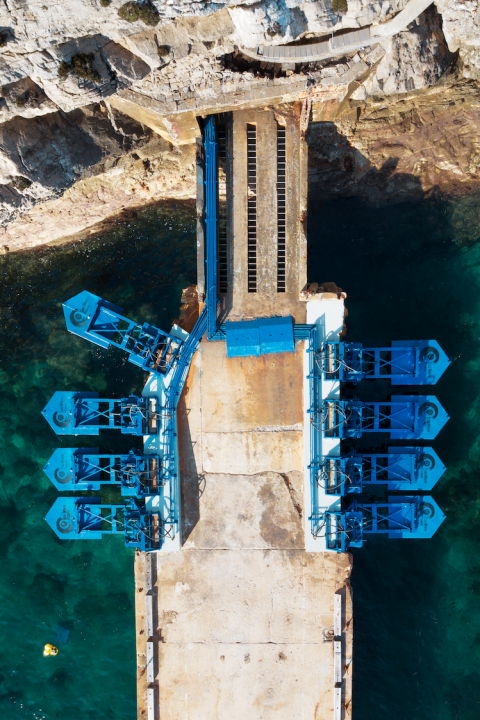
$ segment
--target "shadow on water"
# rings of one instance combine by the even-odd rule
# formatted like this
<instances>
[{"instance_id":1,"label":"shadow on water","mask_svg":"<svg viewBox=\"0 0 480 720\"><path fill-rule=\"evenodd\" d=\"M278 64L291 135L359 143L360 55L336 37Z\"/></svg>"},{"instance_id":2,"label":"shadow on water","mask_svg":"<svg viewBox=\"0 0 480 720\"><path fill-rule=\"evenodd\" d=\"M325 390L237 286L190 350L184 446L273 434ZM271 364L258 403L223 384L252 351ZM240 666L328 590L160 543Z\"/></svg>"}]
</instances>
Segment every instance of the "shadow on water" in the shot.
<instances>
[{"instance_id":1,"label":"shadow on water","mask_svg":"<svg viewBox=\"0 0 480 720\"><path fill-rule=\"evenodd\" d=\"M180 306L181 290L195 280L196 264L195 211L192 203L173 205L166 210L151 208L105 235L74 244L0 258L1 289L0 294L0 388L2 444L0 450L0 555L2 562L0 598L3 653L0 662L0 718L7 720L132 720L136 715L133 551L125 549L121 537L106 538L100 542L59 540L42 519L58 495L41 470L56 446L97 446L106 453L130 449L137 441L109 431L92 438L56 437L39 412L56 389L90 389L112 397L142 390L146 374L128 362L120 351L102 349L66 333L61 302L85 288L123 307L127 316L169 330ZM58 657L42 657L43 644L53 642L59 646Z\"/></svg>"},{"instance_id":2,"label":"shadow on water","mask_svg":"<svg viewBox=\"0 0 480 720\"><path fill-rule=\"evenodd\" d=\"M309 204L308 251L309 281L334 281L348 293L347 339L363 341L364 345L389 343L391 339L436 338L454 362L433 391L450 414L450 420L432 445L449 468L432 493L448 517L431 541L390 541L370 538L362 549L354 551L353 583L355 616L354 683L354 720L431 720L438 718L472 720L480 716L480 559L478 551L480 536L480 423L480 194L453 200L427 199L379 205L358 198L321 200L324 194L312 188ZM363 398L387 396L389 385L362 383L357 394Z\"/></svg>"}]
</instances>

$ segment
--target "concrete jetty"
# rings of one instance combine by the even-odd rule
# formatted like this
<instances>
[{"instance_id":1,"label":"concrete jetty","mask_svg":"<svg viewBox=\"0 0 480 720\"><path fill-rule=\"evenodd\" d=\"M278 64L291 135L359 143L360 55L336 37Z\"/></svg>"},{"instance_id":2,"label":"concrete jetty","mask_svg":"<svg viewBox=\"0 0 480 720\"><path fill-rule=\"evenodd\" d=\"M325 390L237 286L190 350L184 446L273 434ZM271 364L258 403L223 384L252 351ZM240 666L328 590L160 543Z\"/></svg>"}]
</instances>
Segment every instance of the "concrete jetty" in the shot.
<instances>
[{"instance_id":1,"label":"concrete jetty","mask_svg":"<svg viewBox=\"0 0 480 720\"><path fill-rule=\"evenodd\" d=\"M352 606L349 579L352 561L346 553L310 551L307 517L310 511L305 502L305 377L308 370L303 341L296 341L294 352L228 358L226 342L205 342L196 351L177 409L182 502L182 546L180 552L137 553L135 561L138 707L138 720L343 720L351 717ZM306 287L306 241L303 226L306 214L306 148L302 133L301 104L269 109L242 110L226 118L227 164L226 292L220 294L219 321L291 314L297 323L306 323L310 302L327 303L342 320L343 301L337 293L319 293ZM256 144L256 177L249 168L253 137ZM282 205L281 183L286 189L286 202ZM204 257L200 232L199 255Z\"/></svg>"}]
</instances>

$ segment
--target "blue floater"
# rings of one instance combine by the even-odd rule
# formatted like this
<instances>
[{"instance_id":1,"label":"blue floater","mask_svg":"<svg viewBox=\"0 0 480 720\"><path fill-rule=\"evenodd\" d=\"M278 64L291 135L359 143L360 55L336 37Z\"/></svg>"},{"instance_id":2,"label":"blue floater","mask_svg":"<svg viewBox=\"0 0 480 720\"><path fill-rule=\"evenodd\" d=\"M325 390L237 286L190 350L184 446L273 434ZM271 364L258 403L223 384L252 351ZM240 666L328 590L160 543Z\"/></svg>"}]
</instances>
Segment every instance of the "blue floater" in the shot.
<instances>
[{"instance_id":1,"label":"blue floater","mask_svg":"<svg viewBox=\"0 0 480 720\"><path fill-rule=\"evenodd\" d=\"M343 552L353 547L362 547L366 534L383 534L392 539L430 539L445 519L445 515L431 496L397 496L388 498L387 503L363 503L352 499L344 509L336 511L326 510L309 519L314 520L315 536L325 538L327 549Z\"/></svg>"},{"instance_id":2,"label":"blue floater","mask_svg":"<svg viewBox=\"0 0 480 720\"><path fill-rule=\"evenodd\" d=\"M119 399L106 399L98 397L98 393L57 391L41 412L57 435L98 435L101 429L119 429L124 434L139 435L152 435L158 433L160 421L158 397L152 396L131 396Z\"/></svg>"},{"instance_id":3,"label":"blue floater","mask_svg":"<svg viewBox=\"0 0 480 720\"><path fill-rule=\"evenodd\" d=\"M123 505L102 505L99 497L59 497L45 517L46 521L58 537L63 540L91 539L101 539L103 535L124 534L125 547L133 547L145 551L159 549L162 543L163 533L157 513L149 513L132 498L125 500Z\"/></svg>"},{"instance_id":4,"label":"blue floater","mask_svg":"<svg viewBox=\"0 0 480 720\"><path fill-rule=\"evenodd\" d=\"M392 396L391 402L364 402L357 400L340 401L324 400L320 410L315 413L319 416L314 421L314 425L320 428L325 437L338 438L359 438L365 433L389 433L391 439L433 439L448 421L449 417L435 396Z\"/></svg>"},{"instance_id":5,"label":"blue floater","mask_svg":"<svg viewBox=\"0 0 480 720\"><path fill-rule=\"evenodd\" d=\"M102 485L121 485L121 495L127 497L141 497L159 493L162 485L160 457L156 454L144 454L132 449L129 454L115 455L99 454L98 448L56 448L43 470L58 490L71 491L99 491Z\"/></svg>"},{"instance_id":6,"label":"blue floater","mask_svg":"<svg viewBox=\"0 0 480 720\"><path fill-rule=\"evenodd\" d=\"M345 456L330 456L322 458L318 466L317 483L327 494L341 496L352 494L361 494L365 486L384 484L390 490L408 492L421 490L428 491L432 489L446 469L433 449L429 447L391 447L386 454L353 454Z\"/></svg>"},{"instance_id":7,"label":"blue floater","mask_svg":"<svg viewBox=\"0 0 480 720\"><path fill-rule=\"evenodd\" d=\"M355 384L363 379L390 379L393 385L434 385L443 374L451 362L436 340L420 340L418 341L393 341L390 347L365 348L360 342L325 342L317 354L325 379L334 379Z\"/></svg>"},{"instance_id":8,"label":"blue floater","mask_svg":"<svg viewBox=\"0 0 480 720\"><path fill-rule=\"evenodd\" d=\"M129 355L128 360L134 364L149 372L164 374L173 366L182 345L181 340L147 323L139 325L122 315L122 309L87 291L83 291L64 303L63 307L67 328L71 332L104 348L112 345L126 351Z\"/></svg>"}]
</instances>

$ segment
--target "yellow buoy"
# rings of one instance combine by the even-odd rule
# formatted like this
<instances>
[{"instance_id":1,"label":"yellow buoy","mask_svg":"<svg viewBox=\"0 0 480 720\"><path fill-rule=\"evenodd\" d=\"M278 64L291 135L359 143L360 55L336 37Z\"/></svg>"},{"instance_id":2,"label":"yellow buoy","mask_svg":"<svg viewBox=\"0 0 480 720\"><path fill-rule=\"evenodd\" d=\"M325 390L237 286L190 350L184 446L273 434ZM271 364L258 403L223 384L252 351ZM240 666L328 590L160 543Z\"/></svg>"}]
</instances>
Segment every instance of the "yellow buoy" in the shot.
<instances>
[{"instance_id":1,"label":"yellow buoy","mask_svg":"<svg viewBox=\"0 0 480 720\"><path fill-rule=\"evenodd\" d=\"M58 654L58 649L54 646L51 644L46 644L44 647L43 655L46 656L54 655Z\"/></svg>"}]
</instances>

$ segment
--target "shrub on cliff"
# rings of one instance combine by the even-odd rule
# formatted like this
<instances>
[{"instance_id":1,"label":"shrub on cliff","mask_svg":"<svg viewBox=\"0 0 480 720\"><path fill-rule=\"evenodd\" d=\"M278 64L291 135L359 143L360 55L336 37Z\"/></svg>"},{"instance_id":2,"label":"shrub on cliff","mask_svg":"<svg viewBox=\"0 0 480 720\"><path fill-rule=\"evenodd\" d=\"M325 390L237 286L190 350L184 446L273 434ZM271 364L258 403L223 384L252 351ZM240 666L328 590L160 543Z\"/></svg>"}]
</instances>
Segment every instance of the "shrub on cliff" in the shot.
<instances>
[{"instance_id":1,"label":"shrub on cliff","mask_svg":"<svg viewBox=\"0 0 480 720\"><path fill-rule=\"evenodd\" d=\"M21 176L15 176L9 183L19 191L22 192L31 186L32 182L28 178Z\"/></svg>"},{"instance_id":2,"label":"shrub on cliff","mask_svg":"<svg viewBox=\"0 0 480 720\"><path fill-rule=\"evenodd\" d=\"M58 77L63 78L64 78L68 75L71 70L72 69L70 64L65 61L62 61L59 66L57 70Z\"/></svg>"},{"instance_id":3,"label":"shrub on cliff","mask_svg":"<svg viewBox=\"0 0 480 720\"><path fill-rule=\"evenodd\" d=\"M111 0L100 0L100 5L103 7L107 7L111 4Z\"/></svg>"},{"instance_id":4,"label":"shrub on cliff","mask_svg":"<svg viewBox=\"0 0 480 720\"><path fill-rule=\"evenodd\" d=\"M120 18L129 22L135 22L140 20L147 25L154 26L158 24L160 18L157 9L149 2L138 2L132 0L121 6L118 11Z\"/></svg>"},{"instance_id":5,"label":"shrub on cliff","mask_svg":"<svg viewBox=\"0 0 480 720\"><path fill-rule=\"evenodd\" d=\"M100 81L100 76L96 69L93 67L94 55L92 54L87 55L82 53L79 53L72 57L72 66L74 74L78 77L86 79L93 83L96 83Z\"/></svg>"},{"instance_id":6,"label":"shrub on cliff","mask_svg":"<svg viewBox=\"0 0 480 720\"><path fill-rule=\"evenodd\" d=\"M332 0L332 8L334 12L338 13L347 12L348 10L348 0Z\"/></svg>"}]
</instances>

